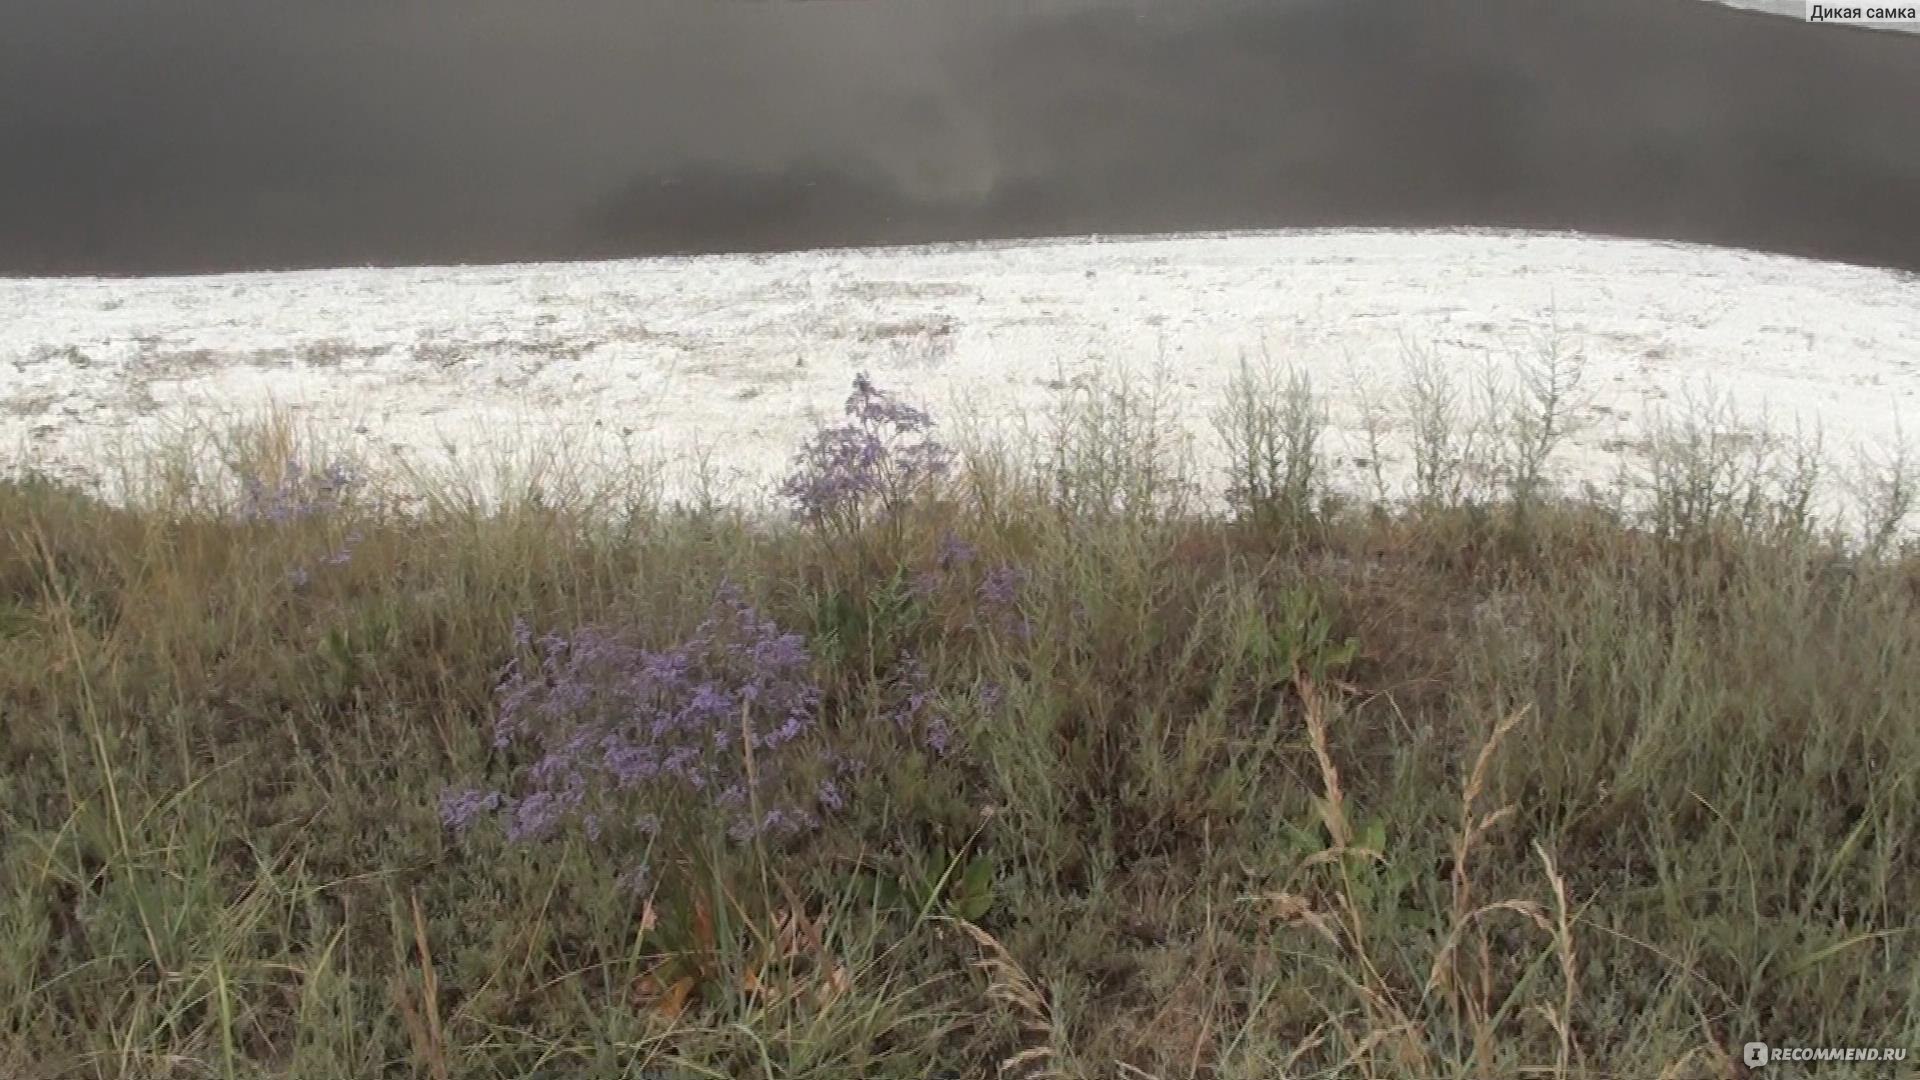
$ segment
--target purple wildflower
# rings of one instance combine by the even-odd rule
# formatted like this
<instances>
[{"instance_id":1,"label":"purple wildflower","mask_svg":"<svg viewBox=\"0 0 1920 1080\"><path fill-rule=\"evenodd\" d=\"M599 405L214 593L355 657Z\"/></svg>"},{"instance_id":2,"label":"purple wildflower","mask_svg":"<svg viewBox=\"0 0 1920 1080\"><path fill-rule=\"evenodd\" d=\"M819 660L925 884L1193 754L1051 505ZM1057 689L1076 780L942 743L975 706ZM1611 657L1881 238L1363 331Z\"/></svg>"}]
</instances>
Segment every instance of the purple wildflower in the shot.
<instances>
[{"instance_id":1,"label":"purple wildflower","mask_svg":"<svg viewBox=\"0 0 1920 1080\"><path fill-rule=\"evenodd\" d=\"M500 793L468 789L444 793L441 797L439 811L442 822L450 830L458 834L466 831L473 826L478 818L496 811L501 807L503 800Z\"/></svg>"},{"instance_id":2,"label":"purple wildflower","mask_svg":"<svg viewBox=\"0 0 1920 1080\"><path fill-rule=\"evenodd\" d=\"M818 823L810 814L781 808L767 809L758 819L748 814L736 817L729 829L729 835L738 842L745 842L761 836L780 838L788 837L817 827Z\"/></svg>"},{"instance_id":3,"label":"purple wildflower","mask_svg":"<svg viewBox=\"0 0 1920 1080\"><path fill-rule=\"evenodd\" d=\"M934 716L926 722L923 737L924 743L935 755L945 757L949 751L952 739L952 728L944 717Z\"/></svg>"},{"instance_id":4,"label":"purple wildflower","mask_svg":"<svg viewBox=\"0 0 1920 1080\"><path fill-rule=\"evenodd\" d=\"M979 598L992 612L1000 628L1024 640L1031 636L1031 624L1025 615L1018 610L1021 592L1027 580L1026 571L1011 565L1001 565L988 572L983 579L977 591Z\"/></svg>"},{"instance_id":5,"label":"purple wildflower","mask_svg":"<svg viewBox=\"0 0 1920 1080\"><path fill-rule=\"evenodd\" d=\"M943 536L936 558L937 566L943 571L970 564L977 556L977 550L972 544L950 531Z\"/></svg>"},{"instance_id":6,"label":"purple wildflower","mask_svg":"<svg viewBox=\"0 0 1920 1080\"><path fill-rule=\"evenodd\" d=\"M1000 608L1010 608L1018 603L1021 589L1026 580L1026 572L1012 565L1001 565L986 573L978 591L980 599L990 605Z\"/></svg>"},{"instance_id":7,"label":"purple wildflower","mask_svg":"<svg viewBox=\"0 0 1920 1080\"><path fill-rule=\"evenodd\" d=\"M823 757L823 762L830 767L835 778L856 778L864 775L867 769L867 763L862 759L829 750Z\"/></svg>"},{"instance_id":8,"label":"purple wildflower","mask_svg":"<svg viewBox=\"0 0 1920 1080\"><path fill-rule=\"evenodd\" d=\"M327 514L339 508L348 492L359 483L359 478L340 463L330 463L317 470L307 470L298 459L288 459L281 468L280 475L270 480L250 473L241 477L241 500L237 512L241 521L283 524Z\"/></svg>"},{"instance_id":9,"label":"purple wildflower","mask_svg":"<svg viewBox=\"0 0 1920 1080\"><path fill-rule=\"evenodd\" d=\"M651 867L643 862L635 865L620 875L616 884L633 895L638 896L649 892L652 884Z\"/></svg>"},{"instance_id":10,"label":"purple wildflower","mask_svg":"<svg viewBox=\"0 0 1920 1080\"><path fill-rule=\"evenodd\" d=\"M903 654L900 659L900 672L892 681L888 691L894 702L882 715L897 728L909 734L938 756L945 756L951 748L953 733L951 725L939 707L937 694L929 674L921 663L911 655Z\"/></svg>"},{"instance_id":11,"label":"purple wildflower","mask_svg":"<svg viewBox=\"0 0 1920 1080\"><path fill-rule=\"evenodd\" d=\"M570 801L563 795L548 791L536 791L520 800L513 809L507 833L508 839L518 841L540 839L552 834L566 817Z\"/></svg>"},{"instance_id":12,"label":"purple wildflower","mask_svg":"<svg viewBox=\"0 0 1920 1080\"><path fill-rule=\"evenodd\" d=\"M836 812L844 808L846 804L846 797L839 783L832 779L822 780L816 790L816 798L822 807L831 812Z\"/></svg>"},{"instance_id":13,"label":"purple wildflower","mask_svg":"<svg viewBox=\"0 0 1920 1080\"><path fill-rule=\"evenodd\" d=\"M844 408L849 422L820 431L795 457L795 468L779 490L799 514L817 523L856 529L877 504L886 515L896 513L919 491L948 472L952 453L926 433L934 426L930 415L878 389L864 373L855 378L853 391Z\"/></svg>"},{"instance_id":14,"label":"purple wildflower","mask_svg":"<svg viewBox=\"0 0 1920 1080\"><path fill-rule=\"evenodd\" d=\"M707 617L689 638L666 650L653 651L612 630L588 627L568 636L549 634L535 640L527 624L517 619L512 633L522 652L509 663L496 691L495 746L529 745L536 756L520 773L520 788L511 806L508 834L514 840L538 840L575 821L592 840L660 831L659 812L721 811L738 835L787 834L812 822L811 814L787 806L790 776L817 717L820 693L810 676L813 659L802 637L784 631L729 585L721 587Z\"/></svg>"}]
</instances>

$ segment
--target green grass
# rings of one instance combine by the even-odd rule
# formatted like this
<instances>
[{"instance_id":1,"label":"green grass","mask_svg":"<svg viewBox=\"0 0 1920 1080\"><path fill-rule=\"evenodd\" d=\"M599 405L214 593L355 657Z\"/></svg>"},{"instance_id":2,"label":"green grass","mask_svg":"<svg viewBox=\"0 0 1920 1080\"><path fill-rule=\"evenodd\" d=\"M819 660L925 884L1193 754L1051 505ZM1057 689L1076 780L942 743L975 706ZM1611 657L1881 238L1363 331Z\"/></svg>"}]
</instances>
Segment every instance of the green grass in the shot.
<instances>
[{"instance_id":1,"label":"green grass","mask_svg":"<svg viewBox=\"0 0 1920 1080\"><path fill-rule=\"evenodd\" d=\"M1893 538L1906 509L1905 462L1862 489L1865 545L1819 529L1805 509L1811 466L1671 424L1655 434L1638 502L1544 498L1540 480L1566 414L1557 394L1514 434L1506 483L1481 500L1463 493L1456 410L1426 371L1408 397L1422 454L1406 504L1355 505L1326 491L1320 423L1304 380L1248 377L1221 419L1240 493L1233 514L1197 510L1149 396L1097 392L1060 422L1043 467L976 448L951 483L849 536L725 509L523 492L486 511L447 497L405 514L370 496L291 524L237 523L226 497L173 475L121 510L43 480L0 484L0 1069L8 1077L1308 1077L1732 1077L1745 1041L1920 1048L1920 854L1920 560ZM823 696L817 742L870 761L842 812L801 840L743 845L666 842L656 891L638 896L617 882L623 855L576 834L513 846L492 826L455 839L437 817L442 790L510 779L525 760L490 747L494 694L519 615L539 630L618 624L659 645L685 634L726 579L811 643ZM918 657L959 736L942 758L877 718L904 652ZM978 547L977 563L933 591L912 589L951 533ZM988 610L976 575L1002 563L1026 572L1016 612ZM284 429L250 441L234 468L263 471L290 449Z\"/></svg>"}]
</instances>

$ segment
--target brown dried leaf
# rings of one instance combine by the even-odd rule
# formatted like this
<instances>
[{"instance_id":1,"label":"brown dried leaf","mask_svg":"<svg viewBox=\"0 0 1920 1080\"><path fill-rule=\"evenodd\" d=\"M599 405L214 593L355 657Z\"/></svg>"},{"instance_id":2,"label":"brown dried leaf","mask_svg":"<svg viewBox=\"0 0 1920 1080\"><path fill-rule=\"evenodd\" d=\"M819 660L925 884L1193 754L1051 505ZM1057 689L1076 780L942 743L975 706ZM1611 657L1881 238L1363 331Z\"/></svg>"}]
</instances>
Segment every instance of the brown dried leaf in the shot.
<instances>
[{"instance_id":1,"label":"brown dried leaf","mask_svg":"<svg viewBox=\"0 0 1920 1080\"><path fill-rule=\"evenodd\" d=\"M654 1003L653 1008L656 1013L669 1020L674 1020L681 1016L695 987L695 980L690 976L685 976L675 982Z\"/></svg>"}]
</instances>

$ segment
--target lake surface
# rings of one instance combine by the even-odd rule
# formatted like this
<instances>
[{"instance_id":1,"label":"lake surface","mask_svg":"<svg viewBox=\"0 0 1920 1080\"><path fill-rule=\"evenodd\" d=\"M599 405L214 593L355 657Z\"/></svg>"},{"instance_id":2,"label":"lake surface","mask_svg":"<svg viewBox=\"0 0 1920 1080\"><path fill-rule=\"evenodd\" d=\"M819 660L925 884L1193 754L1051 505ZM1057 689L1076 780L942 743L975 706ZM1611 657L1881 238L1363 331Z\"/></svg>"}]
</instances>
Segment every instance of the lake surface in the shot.
<instances>
[{"instance_id":1,"label":"lake surface","mask_svg":"<svg viewBox=\"0 0 1920 1080\"><path fill-rule=\"evenodd\" d=\"M726 0L418 0L175 0L8 0L0 6L0 275L179 272L342 265L515 261L1057 235L1322 226L1513 226L1698 241L1920 270L1920 36L1821 26L1689 0L1264 0L1253 2Z\"/></svg>"}]
</instances>

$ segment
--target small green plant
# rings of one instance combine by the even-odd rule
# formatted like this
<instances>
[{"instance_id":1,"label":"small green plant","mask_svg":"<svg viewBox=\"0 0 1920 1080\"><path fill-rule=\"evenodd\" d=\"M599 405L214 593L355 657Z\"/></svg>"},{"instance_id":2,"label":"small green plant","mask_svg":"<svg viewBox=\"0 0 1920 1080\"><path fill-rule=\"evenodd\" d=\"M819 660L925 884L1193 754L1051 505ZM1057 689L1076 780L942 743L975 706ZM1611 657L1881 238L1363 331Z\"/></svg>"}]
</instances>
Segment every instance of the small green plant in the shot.
<instances>
[{"instance_id":1,"label":"small green plant","mask_svg":"<svg viewBox=\"0 0 1920 1080\"><path fill-rule=\"evenodd\" d=\"M1184 431L1174 415L1169 372L1163 364L1147 378L1130 371L1073 382L1053 417L1049 446L1051 466L1048 477L1055 509L1068 521L1119 519L1138 521L1178 512L1188 504L1192 493L1185 469L1188 451Z\"/></svg>"},{"instance_id":2,"label":"small green plant","mask_svg":"<svg viewBox=\"0 0 1920 1080\"><path fill-rule=\"evenodd\" d=\"M1264 526L1297 527L1311 521L1324 494L1325 463L1321 442L1327 423L1323 407L1316 399L1306 373L1293 368L1284 373L1252 367L1244 360L1226 391L1226 401L1215 418L1215 428L1224 443L1229 463L1226 496L1230 509Z\"/></svg>"},{"instance_id":3,"label":"small green plant","mask_svg":"<svg viewBox=\"0 0 1920 1080\"><path fill-rule=\"evenodd\" d=\"M1402 405L1409 424L1413 465L1412 497L1417 506L1436 508L1457 505L1466 492L1478 434L1459 385L1443 360L1432 352L1410 347L1403 361Z\"/></svg>"},{"instance_id":4,"label":"small green plant","mask_svg":"<svg viewBox=\"0 0 1920 1080\"><path fill-rule=\"evenodd\" d=\"M1517 514L1523 516L1550 492L1549 461L1573 431L1582 402L1578 399L1585 372L1585 356L1565 343L1555 327L1542 342L1535 358L1521 366L1518 400L1512 406L1509 443L1512 459L1506 480L1509 498Z\"/></svg>"}]
</instances>

